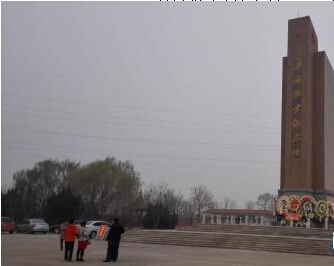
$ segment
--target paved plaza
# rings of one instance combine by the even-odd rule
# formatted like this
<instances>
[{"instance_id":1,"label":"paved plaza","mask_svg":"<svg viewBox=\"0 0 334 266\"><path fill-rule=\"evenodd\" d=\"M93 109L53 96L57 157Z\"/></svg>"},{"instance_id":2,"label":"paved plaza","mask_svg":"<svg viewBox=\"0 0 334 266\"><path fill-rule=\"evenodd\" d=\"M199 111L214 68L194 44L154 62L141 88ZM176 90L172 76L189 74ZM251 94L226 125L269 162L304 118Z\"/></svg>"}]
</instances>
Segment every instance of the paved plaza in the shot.
<instances>
[{"instance_id":1,"label":"paved plaza","mask_svg":"<svg viewBox=\"0 0 334 266\"><path fill-rule=\"evenodd\" d=\"M319 266L334 265L334 257L308 255L258 251L206 248L163 245L143 244L125 242L121 243L119 260L115 265L138 266L201 266L205 265L242 266L274 266L278 265L283 266L296 266L300 265L307 266ZM59 249L59 236L54 234L41 235L19 234L1 234L1 261L3 266L52 266L69 264L63 260L63 253ZM86 251L84 262L73 262L70 264L99 265L107 265L112 263L102 263L105 257L107 242L94 240Z\"/></svg>"}]
</instances>

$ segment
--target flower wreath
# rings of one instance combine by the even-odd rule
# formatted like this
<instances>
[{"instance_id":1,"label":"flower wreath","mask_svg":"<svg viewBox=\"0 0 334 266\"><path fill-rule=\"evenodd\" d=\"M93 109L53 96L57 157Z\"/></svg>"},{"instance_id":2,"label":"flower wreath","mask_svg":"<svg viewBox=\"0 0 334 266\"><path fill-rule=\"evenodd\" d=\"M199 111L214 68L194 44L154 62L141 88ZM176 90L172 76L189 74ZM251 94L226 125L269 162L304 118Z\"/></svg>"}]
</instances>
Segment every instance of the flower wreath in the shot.
<instances>
[{"instance_id":1,"label":"flower wreath","mask_svg":"<svg viewBox=\"0 0 334 266\"><path fill-rule=\"evenodd\" d=\"M289 209L294 212L298 212L300 204L300 198L298 196L294 195L293 195L289 197Z\"/></svg>"},{"instance_id":2,"label":"flower wreath","mask_svg":"<svg viewBox=\"0 0 334 266\"><path fill-rule=\"evenodd\" d=\"M314 214L315 213L311 212L307 215L308 218L313 219L314 218Z\"/></svg>"},{"instance_id":3,"label":"flower wreath","mask_svg":"<svg viewBox=\"0 0 334 266\"><path fill-rule=\"evenodd\" d=\"M283 196L279 198L277 202L277 210L279 214L283 214L288 213L289 207L289 197L285 196Z\"/></svg>"},{"instance_id":4,"label":"flower wreath","mask_svg":"<svg viewBox=\"0 0 334 266\"><path fill-rule=\"evenodd\" d=\"M333 219L334 219L334 203L329 201L327 201L328 206L329 210L328 212L330 217Z\"/></svg>"},{"instance_id":5,"label":"flower wreath","mask_svg":"<svg viewBox=\"0 0 334 266\"><path fill-rule=\"evenodd\" d=\"M276 213L280 214L281 212L281 207L279 199L274 199L274 206Z\"/></svg>"},{"instance_id":6,"label":"flower wreath","mask_svg":"<svg viewBox=\"0 0 334 266\"><path fill-rule=\"evenodd\" d=\"M315 210L318 217L321 218L325 217L326 214L328 210L328 205L326 201L324 200L319 200L316 205L316 206Z\"/></svg>"},{"instance_id":7,"label":"flower wreath","mask_svg":"<svg viewBox=\"0 0 334 266\"><path fill-rule=\"evenodd\" d=\"M311 196L302 196L300 199L300 206L301 212L305 213L305 214L309 213L313 211L316 204L316 200Z\"/></svg>"}]
</instances>

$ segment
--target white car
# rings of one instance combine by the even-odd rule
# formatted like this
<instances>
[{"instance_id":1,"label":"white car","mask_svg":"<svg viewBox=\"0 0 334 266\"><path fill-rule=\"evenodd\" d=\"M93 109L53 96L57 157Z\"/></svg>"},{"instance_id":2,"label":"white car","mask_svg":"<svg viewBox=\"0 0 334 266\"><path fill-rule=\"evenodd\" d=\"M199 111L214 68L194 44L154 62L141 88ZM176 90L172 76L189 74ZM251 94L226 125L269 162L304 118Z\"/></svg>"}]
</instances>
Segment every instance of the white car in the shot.
<instances>
[{"instance_id":1,"label":"white car","mask_svg":"<svg viewBox=\"0 0 334 266\"><path fill-rule=\"evenodd\" d=\"M49 224L47 223L42 219L26 219L22 224L18 224L17 227L17 232L26 232L31 233L40 232L44 234L47 234L45 233L49 232Z\"/></svg>"},{"instance_id":2,"label":"white car","mask_svg":"<svg viewBox=\"0 0 334 266\"><path fill-rule=\"evenodd\" d=\"M107 232L108 232L111 225L111 224L105 221L87 221L86 223L86 227L90 238L95 238L98 230L101 225L107 225Z\"/></svg>"}]
</instances>

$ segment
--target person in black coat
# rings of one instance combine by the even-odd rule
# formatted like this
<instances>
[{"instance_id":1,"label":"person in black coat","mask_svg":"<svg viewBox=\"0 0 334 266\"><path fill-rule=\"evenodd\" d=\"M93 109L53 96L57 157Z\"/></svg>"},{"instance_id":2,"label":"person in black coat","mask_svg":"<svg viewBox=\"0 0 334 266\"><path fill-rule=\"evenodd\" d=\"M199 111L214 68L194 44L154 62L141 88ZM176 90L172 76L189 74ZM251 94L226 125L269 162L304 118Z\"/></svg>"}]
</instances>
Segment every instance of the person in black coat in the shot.
<instances>
[{"instance_id":1,"label":"person in black coat","mask_svg":"<svg viewBox=\"0 0 334 266\"><path fill-rule=\"evenodd\" d=\"M112 261L116 262L118 257L118 251L121 238L121 234L123 234L125 230L124 229L119 223L119 219L115 217L113 225L110 228L107 236L106 241L108 241L108 245L107 256L104 262L108 262Z\"/></svg>"}]
</instances>

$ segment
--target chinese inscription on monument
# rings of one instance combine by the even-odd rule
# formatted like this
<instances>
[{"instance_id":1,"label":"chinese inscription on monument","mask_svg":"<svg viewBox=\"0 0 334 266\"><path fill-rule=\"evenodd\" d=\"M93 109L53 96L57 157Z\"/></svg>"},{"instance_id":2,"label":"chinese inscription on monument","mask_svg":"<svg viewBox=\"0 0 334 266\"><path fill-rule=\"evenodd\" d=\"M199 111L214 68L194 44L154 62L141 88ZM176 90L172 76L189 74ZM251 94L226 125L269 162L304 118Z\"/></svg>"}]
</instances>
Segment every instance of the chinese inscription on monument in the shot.
<instances>
[{"instance_id":1,"label":"chinese inscription on monument","mask_svg":"<svg viewBox=\"0 0 334 266\"><path fill-rule=\"evenodd\" d=\"M301 120L302 98L302 71L301 73L302 62L300 58L298 58L293 61L293 72L292 95L292 114L291 129L292 127L291 134L291 156L294 158L301 158L301 143L302 139L301 128Z\"/></svg>"}]
</instances>

